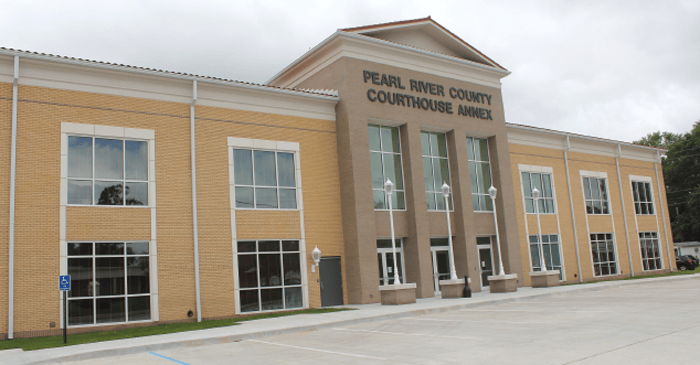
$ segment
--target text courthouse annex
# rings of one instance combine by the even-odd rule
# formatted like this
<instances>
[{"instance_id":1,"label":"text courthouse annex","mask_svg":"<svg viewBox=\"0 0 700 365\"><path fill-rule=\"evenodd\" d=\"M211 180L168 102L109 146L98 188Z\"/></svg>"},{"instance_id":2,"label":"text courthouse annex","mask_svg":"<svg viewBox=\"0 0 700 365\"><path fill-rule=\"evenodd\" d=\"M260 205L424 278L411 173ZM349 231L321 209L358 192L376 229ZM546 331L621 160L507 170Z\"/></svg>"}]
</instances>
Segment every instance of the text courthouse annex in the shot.
<instances>
[{"instance_id":1,"label":"text courthouse annex","mask_svg":"<svg viewBox=\"0 0 700 365\"><path fill-rule=\"evenodd\" d=\"M470 285L472 292L514 290L519 286L537 286L545 275L549 285L670 272L674 262L664 185L658 156L665 151L601 138L505 123L500 81L510 72L429 18L338 30L262 85L0 48L0 155L4 183L0 190L0 288L0 339L57 335L65 325L73 333L335 305L379 302L394 288L407 289L414 298L449 297L452 284ZM66 301L67 323L62 320L64 305L57 287L58 275L71 275L72 286Z\"/></svg>"}]
</instances>

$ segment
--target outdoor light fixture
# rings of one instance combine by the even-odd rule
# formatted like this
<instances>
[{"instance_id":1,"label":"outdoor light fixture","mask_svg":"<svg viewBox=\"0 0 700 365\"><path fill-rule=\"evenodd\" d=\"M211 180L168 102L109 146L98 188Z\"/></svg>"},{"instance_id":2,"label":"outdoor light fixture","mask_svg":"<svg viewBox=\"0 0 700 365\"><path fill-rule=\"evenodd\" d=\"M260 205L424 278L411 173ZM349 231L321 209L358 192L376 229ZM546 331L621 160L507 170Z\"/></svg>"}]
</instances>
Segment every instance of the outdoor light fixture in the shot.
<instances>
[{"instance_id":1,"label":"outdoor light fixture","mask_svg":"<svg viewBox=\"0 0 700 365\"><path fill-rule=\"evenodd\" d=\"M312 265L312 272L315 272L315 268L319 265L321 257L321 250L316 246L312 251L312 258L315 263L315 265Z\"/></svg>"},{"instance_id":2,"label":"outdoor light fixture","mask_svg":"<svg viewBox=\"0 0 700 365\"><path fill-rule=\"evenodd\" d=\"M533 188L532 195L534 199L535 211L537 219L538 233L538 241L540 248L540 263L542 272L547 272L546 263L544 257L544 251L541 232L541 228L539 212L539 204L540 192L537 188Z\"/></svg>"},{"instance_id":3,"label":"outdoor light fixture","mask_svg":"<svg viewBox=\"0 0 700 365\"><path fill-rule=\"evenodd\" d=\"M492 201L493 213L495 228L498 253L499 265L499 275L501 276L505 275L502 259L499 234L497 216L495 200L497 195L497 189L492 185L488 190L489 195Z\"/></svg>"},{"instance_id":4,"label":"outdoor light fixture","mask_svg":"<svg viewBox=\"0 0 700 365\"><path fill-rule=\"evenodd\" d=\"M394 185L388 178L384 185L384 190L388 196L389 213L390 217L391 233L391 239L393 254L394 278L394 284L401 284L400 279L398 272L397 265L397 257L395 241L395 236L393 220L392 197Z\"/></svg>"},{"instance_id":5,"label":"outdoor light fixture","mask_svg":"<svg viewBox=\"0 0 700 365\"><path fill-rule=\"evenodd\" d=\"M447 221L448 232L449 254L451 270L450 275L451 280L456 280L457 278L454 260L453 246L452 239L450 220L449 209L449 204L450 186L443 182L441 189L444 197Z\"/></svg>"}]
</instances>

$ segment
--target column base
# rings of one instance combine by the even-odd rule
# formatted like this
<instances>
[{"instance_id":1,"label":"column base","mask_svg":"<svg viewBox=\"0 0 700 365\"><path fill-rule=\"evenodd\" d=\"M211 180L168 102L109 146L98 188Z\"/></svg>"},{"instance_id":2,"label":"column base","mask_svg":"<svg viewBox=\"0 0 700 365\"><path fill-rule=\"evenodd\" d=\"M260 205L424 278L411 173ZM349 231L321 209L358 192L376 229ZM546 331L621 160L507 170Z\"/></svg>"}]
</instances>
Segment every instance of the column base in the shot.
<instances>
[{"instance_id":1,"label":"column base","mask_svg":"<svg viewBox=\"0 0 700 365\"><path fill-rule=\"evenodd\" d=\"M507 274L505 275L500 275L488 276L490 292L493 293L500 293L513 292L517 291L517 274Z\"/></svg>"},{"instance_id":2,"label":"column base","mask_svg":"<svg viewBox=\"0 0 700 365\"><path fill-rule=\"evenodd\" d=\"M440 280L439 283L442 295L442 298L462 298L466 283L464 278L452 280L451 279L445 280ZM471 279L468 280L471 282Z\"/></svg>"},{"instance_id":3,"label":"column base","mask_svg":"<svg viewBox=\"0 0 700 365\"><path fill-rule=\"evenodd\" d=\"M549 270L544 272L542 271L534 271L530 272L531 282L531 286L534 288L542 288L559 286L560 281L559 280L560 270Z\"/></svg>"},{"instance_id":4,"label":"column base","mask_svg":"<svg viewBox=\"0 0 700 365\"><path fill-rule=\"evenodd\" d=\"M396 305L416 303L416 283L407 283L405 284L388 285L380 286L379 288L381 296L381 305Z\"/></svg>"}]
</instances>

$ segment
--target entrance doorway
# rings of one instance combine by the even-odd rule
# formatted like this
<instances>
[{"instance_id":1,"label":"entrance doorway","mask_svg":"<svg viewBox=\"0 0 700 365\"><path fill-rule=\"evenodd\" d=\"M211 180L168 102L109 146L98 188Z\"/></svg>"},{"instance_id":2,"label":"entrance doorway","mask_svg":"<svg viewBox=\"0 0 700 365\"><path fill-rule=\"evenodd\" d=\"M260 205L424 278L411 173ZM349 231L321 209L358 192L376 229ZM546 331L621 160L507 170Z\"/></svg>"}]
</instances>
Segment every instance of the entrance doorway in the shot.
<instances>
[{"instance_id":1,"label":"entrance doorway","mask_svg":"<svg viewBox=\"0 0 700 365\"><path fill-rule=\"evenodd\" d=\"M343 305L343 293L342 282L341 261L340 257L322 257L319 265L321 296L322 307L341 305Z\"/></svg>"},{"instance_id":2,"label":"entrance doorway","mask_svg":"<svg viewBox=\"0 0 700 365\"><path fill-rule=\"evenodd\" d=\"M379 272L379 285L394 285L394 261L393 250L390 239L377 239L377 245ZM396 264L400 281L404 283L403 275L405 270L402 255L402 250L401 239L396 239L396 250L397 260Z\"/></svg>"},{"instance_id":3,"label":"entrance doorway","mask_svg":"<svg viewBox=\"0 0 700 365\"><path fill-rule=\"evenodd\" d=\"M441 289L439 283L440 280L445 280L450 278L449 248L449 243L447 238L431 238L431 251L434 282L434 291L436 296L441 295Z\"/></svg>"},{"instance_id":4,"label":"entrance doorway","mask_svg":"<svg viewBox=\"0 0 700 365\"><path fill-rule=\"evenodd\" d=\"M479 256L479 263L481 280L481 284L482 288L490 287L489 286L488 276L493 276L493 259L491 241L491 237L477 237L477 245Z\"/></svg>"}]
</instances>

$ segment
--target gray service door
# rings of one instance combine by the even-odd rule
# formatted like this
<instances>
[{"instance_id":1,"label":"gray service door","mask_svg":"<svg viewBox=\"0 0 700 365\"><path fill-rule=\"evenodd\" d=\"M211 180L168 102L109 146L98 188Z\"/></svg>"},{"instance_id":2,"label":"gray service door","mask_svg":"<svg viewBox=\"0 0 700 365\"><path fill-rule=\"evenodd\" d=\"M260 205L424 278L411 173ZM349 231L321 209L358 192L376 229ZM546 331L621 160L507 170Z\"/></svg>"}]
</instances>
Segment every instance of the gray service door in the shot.
<instances>
[{"instance_id":1,"label":"gray service door","mask_svg":"<svg viewBox=\"0 0 700 365\"><path fill-rule=\"evenodd\" d=\"M320 282L322 306L325 307L330 306L343 305L343 292L342 285L341 262L340 257L322 257L320 263Z\"/></svg>"}]
</instances>

